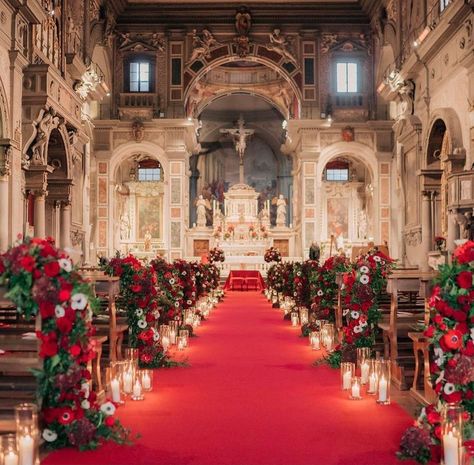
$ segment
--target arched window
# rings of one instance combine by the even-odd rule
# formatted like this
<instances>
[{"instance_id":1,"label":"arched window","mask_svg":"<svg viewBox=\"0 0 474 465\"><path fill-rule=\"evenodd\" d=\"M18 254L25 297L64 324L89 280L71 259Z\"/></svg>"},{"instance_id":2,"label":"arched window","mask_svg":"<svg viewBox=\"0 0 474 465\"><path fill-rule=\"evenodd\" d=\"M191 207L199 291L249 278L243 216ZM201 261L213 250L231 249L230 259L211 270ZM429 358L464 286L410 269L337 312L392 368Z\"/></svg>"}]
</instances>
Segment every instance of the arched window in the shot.
<instances>
[{"instance_id":1,"label":"arched window","mask_svg":"<svg viewBox=\"0 0 474 465\"><path fill-rule=\"evenodd\" d=\"M161 165L158 161L150 159L146 159L139 162L138 167L138 181L143 182L157 182L162 181L162 177L163 173Z\"/></svg>"},{"instance_id":2,"label":"arched window","mask_svg":"<svg viewBox=\"0 0 474 465\"><path fill-rule=\"evenodd\" d=\"M333 160L326 165L324 176L325 180L328 181L344 182L349 180L349 163L343 160Z\"/></svg>"},{"instance_id":3,"label":"arched window","mask_svg":"<svg viewBox=\"0 0 474 465\"><path fill-rule=\"evenodd\" d=\"M153 93L155 90L155 60L151 57L145 54L131 54L124 61L124 92Z\"/></svg>"}]
</instances>

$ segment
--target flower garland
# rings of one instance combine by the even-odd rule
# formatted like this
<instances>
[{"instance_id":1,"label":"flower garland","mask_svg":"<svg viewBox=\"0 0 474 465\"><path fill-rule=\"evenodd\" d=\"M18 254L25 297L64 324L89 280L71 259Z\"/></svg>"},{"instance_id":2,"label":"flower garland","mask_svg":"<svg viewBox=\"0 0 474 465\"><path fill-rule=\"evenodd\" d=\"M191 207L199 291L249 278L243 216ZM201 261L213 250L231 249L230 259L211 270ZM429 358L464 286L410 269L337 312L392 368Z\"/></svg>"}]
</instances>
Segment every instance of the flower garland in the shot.
<instances>
[{"instance_id":1,"label":"flower garland","mask_svg":"<svg viewBox=\"0 0 474 465\"><path fill-rule=\"evenodd\" d=\"M379 299L386 286L386 279L394 266L394 261L382 253L374 249L366 254L359 257L353 265L351 270L345 273L343 277L343 286L341 294L343 309L343 337L341 342L328 357L328 363L337 368L344 357L353 358L357 347L366 347L373 348L377 330L377 324L381 315L379 308Z\"/></svg>"},{"instance_id":2,"label":"flower garland","mask_svg":"<svg viewBox=\"0 0 474 465\"><path fill-rule=\"evenodd\" d=\"M281 262L282 259L280 251L276 248L272 246L273 247L271 247L265 251L264 258L265 262L269 263L273 262L277 262L277 263Z\"/></svg>"},{"instance_id":3,"label":"flower garland","mask_svg":"<svg viewBox=\"0 0 474 465\"><path fill-rule=\"evenodd\" d=\"M7 287L7 297L13 301L22 315L29 319L39 314L41 318L41 330L36 332L41 345L39 355L43 360L43 368L34 372L38 382L38 400L41 410L42 436L48 449L55 449L71 446L84 450L97 448L103 441L110 440L120 443L127 443L129 433L114 416L116 406L108 401L100 405L94 392L89 389L90 374L86 364L96 356L90 339L94 331L90 321L91 312L98 307L89 285L83 282L79 274L74 271L72 264L66 253L56 248L52 239L26 238L0 256L0 284Z\"/></svg>"},{"instance_id":4,"label":"flower garland","mask_svg":"<svg viewBox=\"0 0 474 465\"><path fill-rule=\"evenodd\" d=\"M208 259L210 263L219 262L223 262L225 261L225 257L224 252L223 250L217 247L211 249L208 254Z\"/></svg>"},{"instance_id":5,"label":"flower garland","mask_svg":"<svg viewBox=\"0 0 474 465\"><path fill-rule=\"evenodd\" d=\"M173 262L172 267L177 270L183 285L183 310L193 307L195 304L198 296L197 294L196 277L191 264L182 259L178 259Z\"/></svg>"},{"instance_id":6,"label":"flower garland","mask_svg":"<svg viewBox=\"0 0 474 465\"><path fill-rule=\"evenodd\" d=\"M427 463L430 459L436 460L440 453L441 431L441 413L443 406L449 403L461 404L465 412L465 438L474 439L474 430L472 421L474 417L474 370L473 366L474 346L474 242L468 241L454 252L452 264L439 267L440 275L434 288L429 303L432 313L430 323L425 332L432 346L433 360L430 365L431 378L434 389L438 397L438 402L423 409L415 425L409 428L402 439L398 456L402 459L414 459L423 464ZM412 436L429 438L427 450L426 441L408 441L410 430Z\"/></svg>"},{"instance_id":7,"label":"flower garland","mask_svg":"<svg viewBox=\"0 0 474 465\"><path fill-rule=\"evenodd\" d=\"M129 329L130 346L139 349L139 361L141 366L151 368L168 365L169 361L165 355L159 339L159 334L156 327L160 316L158 305L157 278L153 269L142 265L140 261L131 255L124 257L118 255L109 261L105 259L101 259L101 267L106 273L120 278L120 296L118 304L127 314Z\"/></svg>"},{"instance_id":8,"label":"flower garland","mask_svg":"<svg viewBox=\"0 0 474 465\"><path fill-rule=\"evenodd\" d=\"M337 305L337 300L338 286L336 282L336 277L337 273L346 271L349 267L349 261L344 255L334 256L327 259L323 265L319 270L318 279L311 290L311 310L318 319L323 319L335 322L335 309Z\"/></svg>"}]
</instances>

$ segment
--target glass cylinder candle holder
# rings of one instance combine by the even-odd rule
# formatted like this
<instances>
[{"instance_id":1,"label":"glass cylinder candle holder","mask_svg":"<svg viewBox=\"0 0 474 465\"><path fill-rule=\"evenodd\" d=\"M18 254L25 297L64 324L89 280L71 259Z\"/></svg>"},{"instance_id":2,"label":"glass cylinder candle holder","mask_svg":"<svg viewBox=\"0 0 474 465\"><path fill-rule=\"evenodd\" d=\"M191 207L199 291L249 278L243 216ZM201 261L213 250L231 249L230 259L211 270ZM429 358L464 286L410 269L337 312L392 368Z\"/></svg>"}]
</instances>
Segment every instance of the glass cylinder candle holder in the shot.
<instances>
[{"instance_id":1,"label":"glass cylinder candle holder","mask_svg":"<svg viewBox=\"0 0 474 465\"><path fill-rule=\"evenodd\" d=\"M448 404L444 406L442 413L441 428L442 445L443 451L441 463L443 465L464 465L463 434L463 409L460 405L454 404Z\"/></svg>"},{"instance_id":2,"label":"glass cylinder candle holder","mask_svg":"<svg viewBox=\"0 0 474 465\"><path fill-rule=\"evenodd\" d=\"M106 368L105 379L106 380L107 392L108 397L110 397L113 402L119 404L123 404L124 402L121 395L121 381L120 376L116 374L117 371L115 366L111 366Z\"/></svg>"},{"instance_id":3,"label":"glass cylinder candle holder","mask_svg":"<svg viewBox=\"0 0 474 465\"><path fill-rule=\"evenodd\" d=\"M322 336L323 343L325 347L328 352L332 352L334 345L335 332L334 325L331 323L326 323L323 328L322 330L323 338Z\"/></svg>"},{"instance_id":4,"label":"glass cylinder candle holder","mask_svg":"<svg viewBox=\"0 0 474 465\"><path fill-rule=\"evenodd\" d=\"M186 347L186 337L184 336L178 336L177 341L177 347L179 351L183 351Z\"/></svg>"},{"instance_id":5,"label":"glass cylinder candle holder","mask_svg":"<svg viewBox=\"0 0 474 465\"><path fill-rule=\"evenodd\" d=\"M361 392L361 382L359 377L355 376L354 376L351 381L351 385L350 394L349 398L352 400L360 400L362 399Z\"/></svg>"},{"instance_id":6,"label":"glass cylinder candle holder","mask_svg":"<svg viewBox=\"0 0 474 465\"><path fill-rule=\"evenodd\" d=\"M327 320L317 319L316 321L316 325L318 326L321 333L321 338L322 340L325 336L325 334L323 331L324 326L330 322Z\"/></svg>"},{"instance_id":7,"label":"glass cylinder candle holder","mask_svg":"<svg viewBox=\"0 0 474 465\"><path fill-rule=\"evenodd\" d=\"M291 323L293 327L294 327L298 326L299 320L298 313L296 312L292 312L291 315Z\"/></svg>"},{"instance_id":8,"label":"glass cylinder candle holder","mask_svg":"<svg viewBox=\"0 0 474 465\"><path fill-rule=\"evenodd\" d=\"M138 376L133 385L131 399L134 401L139 401L144 400L143 390L141 382Z\"/></svg>"},{"instance_id":9,"label":"glass cylinder candle holder","mask_svg":"<svg viewBox=\"0 0 474 465\"><path fill-rule=\"evenodd\" d=\"M312 350L320 350L320 333L317 331L312 331L309 335L309 339Z\"/></svg>"},{"instance_id":10,"label":"glass cylinder candle holder","mask_svg":"<svg viewBox=\"0 0 474 465\"><path fill-rule=\"evenodd\" d=\"M307 324L309 320L308 315L308 309L304 307L300 307L299 312L299 314L300 324L303 325Z\"/></svg>"},{"instance_id":11,"label":"glass cylinder candle holder","mask_svg":"<svg viewBox=\"0 0 474 465\"><path fill-rule=\"evenodd\" d=\"M378 377L377 392L377 396L376 400L378 404L385 405L390 404L390 386L391 382L390 371L390 360L378 360Z\"/></svg>"},{"instance_id":12,"label":"glass cylinder candle holder","mask_svg":"<svg viewBox=\"0 0 474 465\"><path fill-rule=\"evenodd\" d=\"M340 370L341 376L341 386L342 390L350 390L351 388L351 381L355 374L355 364L351 362L343 362L342 361Z\"/></svg>"},{"instance_id":13,"label":"glass cylinder candle holder","mask_svg":"<svg viewBox=\"0 0 474 465\"><path fill-rule=\"evenodd\" d=\"M170 342L172 345L176 344L176 339L178 335L178 321L174 320L170 321L169 320L170 334Z\"/></svg>"},{"instance_id":14,"label":"glass cylinder candle holder","mask_svg":"<svg viewBox=\"0 0 474 465\"><path fill-rule=\"evenodd\" d=\"M376 395L377 391L378 377L378 364L376 360L372 359L371 358L368 362L369 366L369 375L367 385L367 393L371 395Z\"/></svg>"},{"instance_id":15,"label":"glass cylinder candle holder","mask_svg":"<svg viewBox=\"0 0 474 465\"><path fill-rule=\"evenodd\" d=\"M142 388L144 392L152 391L153 387L153 370L147 369L143 369L139 371L139 377L141 381Z\"/></svg>"},{"instance_id":16,"label":"glass cylinder candle holder","mask_svg":"<svg viewBox=\"0 0 474 465\"><path fill-rule=\"evenodd\" d=\"M3 465L19 465L19 454L17 446L17 439L15 434L6 434L1 436L0 437L1 442L0 451L0 463Z\"/></svg>"},{"instance_id":17,"label":"glass cylinder candle holder","mask_svg":"<svg viewBox=\"0 0 474 465\"><path fill-rule=\"evenodd\" d=\"M179 336L184 338L184 346L186 349L189 345L189 330L180 330L179 332Z\"/></svg>"},{"instance_id":18,"label":"glass cylinder candle holder","mask_svg":"<svg viewBox=\"0 0 474 465\"><path fill-rule=\"evenodd\" d=\"M133 391L134 373L134 372L131 366L126 366L128 367L124 367L122 374L122 389L124 394L127 395L131 395Z\"/></svg>"},{"instance_id":19,"label":"glass cylinder candle holder","mask_svg":"<svg viewBox=\"0 0 474 465\"><path fill-rule=\"evenodd\" d=\"M357 368L360 369L363 362L371 357L371 349L367 347L356 348L357 358Z\"/></svg>"},{"instance_id":20,"label":"glass cylinder candle holder","mask_svg":"<svg viewBox=\"0 0 474 465\"><path fill-rule=\"evenodd\" d=\"M19 465L35 465L39 463L39 442L38 419L38 410L36 404L26 403L21 403L15 407L16 433L17 445L19 460Z\"/></svg>"},{"instance_id":21,"label":"glass cylinder candle holder","mask_svg":"<svg viewBox=\"0 0 474 465\"><path fill-rule=\"evenodd\" d=\"M368 384L369 380L370 370L370 359L365 359L361 362L360 367L360 372L361 384L363 385Z\"/></svg>"}]
</instances>

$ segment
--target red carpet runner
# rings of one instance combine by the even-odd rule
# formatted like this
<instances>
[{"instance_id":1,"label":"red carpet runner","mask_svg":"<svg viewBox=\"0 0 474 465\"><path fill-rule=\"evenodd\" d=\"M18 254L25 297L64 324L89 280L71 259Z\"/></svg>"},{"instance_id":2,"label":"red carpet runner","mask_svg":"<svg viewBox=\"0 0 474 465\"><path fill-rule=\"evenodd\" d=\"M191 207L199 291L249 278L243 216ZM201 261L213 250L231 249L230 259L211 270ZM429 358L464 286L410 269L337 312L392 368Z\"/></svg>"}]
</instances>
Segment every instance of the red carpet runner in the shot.
<instances>
[{"instance_id":1,"label":"red carpet runner","mask_svg":"<svg viewBox=\"0 0 474 465\"><path fill-rule=\"evenodd\" d=\"M214 310L209 321L198 329L198 338L193 338L188 352L190 367L155 371L155 386L144 402L127 402L120 414L123 423L142 436L132 447L109 444L94 452L59 451L48 456L44 465L229 465L385 465L400 464L394 456L402 433L411 420L398 405L376 406L373 398L350 402L339 389L339 372L326 367L310 367L316 353L311 351L306 339L298 339L299 330L282 321L281 312L271 308L262 295L255 292L229 292L224 301Z\"/></svg>"}]
</instances>

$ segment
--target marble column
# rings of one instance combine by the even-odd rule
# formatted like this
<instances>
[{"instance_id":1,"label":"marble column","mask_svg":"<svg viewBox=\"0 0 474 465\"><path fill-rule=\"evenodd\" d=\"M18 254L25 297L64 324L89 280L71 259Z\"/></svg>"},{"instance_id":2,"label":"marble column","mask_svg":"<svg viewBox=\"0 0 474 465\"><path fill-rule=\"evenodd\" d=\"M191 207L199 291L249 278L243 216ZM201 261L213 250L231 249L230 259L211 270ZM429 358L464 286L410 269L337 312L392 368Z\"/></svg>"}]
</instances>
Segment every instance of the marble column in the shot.
<instances>
[{"instance_id":1,"label":"marble column","mask_svg":"<svg viewBox=\"0 0 474 465\"><path fill-rule=\"evenodd\" d=\"M423 260L421 265L422 271L429 271L430 268L428 262L428 253L432 250L433 239L431 215L431 191L423 191L422 194L421 219L422 223L422 240Z\"/></svg>"},{"instance_id":2,"label":"marble column","mask_svg":"<svg viewBox=\"0 0 474 465\"><path fill-rule=\"evenodd\" d=\"M71 247L71 207L70 202L61 202L60 215L60 245L62 249L66 249Z\"/></svg>"},{"instance_id":3,"label":"marble column","mask_svg":"<svg viewBox=\"0 0 474 465\"><path fill-rule=\"evenodd\" d=\"M42 190L37 190L39 191L35 191L34 206L34 232L36 237L44 238L46 235L46 220L45 216L46 196L46 191Z\"/></svg>"},{"instance_id":4,"label":"marble column","mask_svg":"<svg viewBox=\"0 0 474 465\"><path fill-rule=\"evenodd\" d=\"M9 242L9 225L10 221L9 206L9 177L11 173L10 167L11 147L9 146L3 148L3 153L0 159L0 252L4 251L8 248Z\"/></svg>"},{"instance_id":5,"label":"marble column","mask_svg":"<svg viewBox=\"0 0 474 465\"><path fill-rule=\"evenodd\" d=\"M448 210L447 227L447 235L446 248L450 255L454 251L455 247L455 243L454 242L457 238L457 234L458 224L456 220L456 210Z\"/></svg>"}]
</instances>

